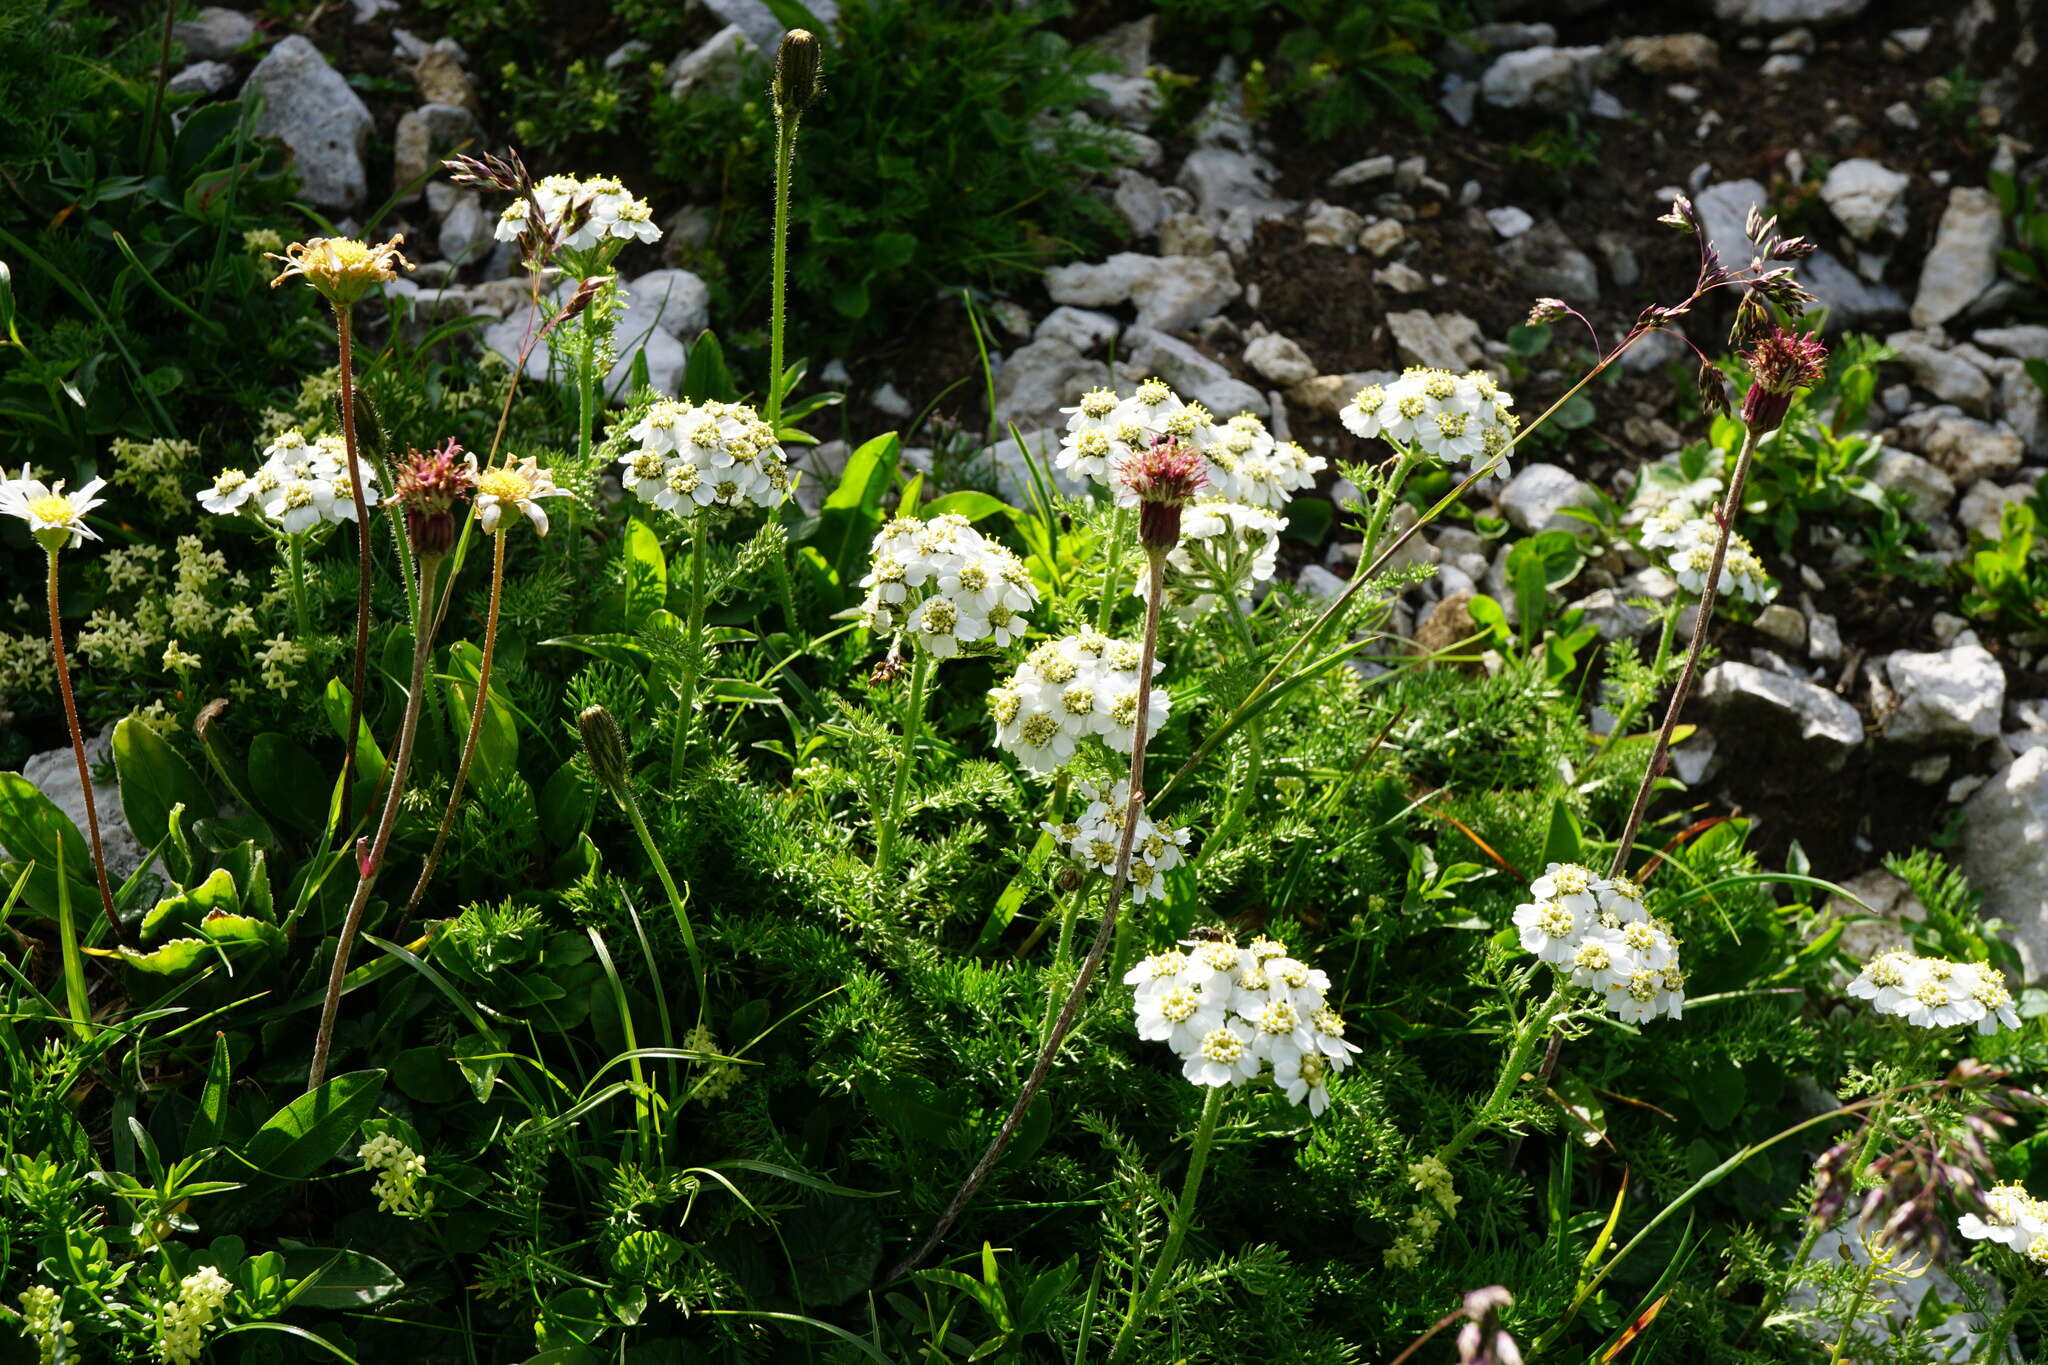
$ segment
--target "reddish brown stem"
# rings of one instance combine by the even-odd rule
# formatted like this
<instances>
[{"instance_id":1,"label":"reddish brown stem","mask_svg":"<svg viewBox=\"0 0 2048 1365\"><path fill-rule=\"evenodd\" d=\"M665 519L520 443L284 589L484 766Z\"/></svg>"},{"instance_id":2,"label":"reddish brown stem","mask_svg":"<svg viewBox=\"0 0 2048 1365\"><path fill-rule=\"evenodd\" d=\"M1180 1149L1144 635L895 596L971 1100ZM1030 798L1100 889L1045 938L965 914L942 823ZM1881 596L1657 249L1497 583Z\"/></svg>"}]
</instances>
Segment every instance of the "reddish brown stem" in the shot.
<instances>
[{"instance_id":1,"label":"reddish brown stem","mask_svg":"<svg viewBox=\"0 0 2048 1365\"><path fill-rule=\"evenodd\" d=\"M93 786L64 647L59 598L59 558L57 550L48 552L48 608L55 668L78 771L85 808L94 869L105 915L117 942L133 943L118 917L106 869Z\"/></svg>"},{"instance_id":2,"label":"reddish brown stem","mask_svg":"<svg viewBox=\"0 0 2048 1365\"><path fill-rule=\"evenodd\" d=\"M996 1135L920 1247L891 1270L882 1283L893 1283L914 1271L946 1236L1000 1159L1039 1092L1060 1049L1075 1022L1081 1002L1111 943L1122 897L1128 885L1135 830L1142 805L1152 677L1155 664L1166 551L1147 546L1150 567L1131 759L1128 774L1129 795L1115 870L1097 934L1027 1079Z\"/></svg>"},{"instance_id":3,"label":"reddish brown stem","mask_svg":"<svg viewBox=\"0 0 2048 1365\"><path fill-rule=\"evenodd\" d=\"M335 304L339 354L339 402L356 526L359 563L357 618L349 713L344 741L345 749L338 832L345 841L352 826L352 789L363 708L369 640L372 565L369 524L363 490L355 424L351 313L348 304Z\"/></svg>"}]
</instances>

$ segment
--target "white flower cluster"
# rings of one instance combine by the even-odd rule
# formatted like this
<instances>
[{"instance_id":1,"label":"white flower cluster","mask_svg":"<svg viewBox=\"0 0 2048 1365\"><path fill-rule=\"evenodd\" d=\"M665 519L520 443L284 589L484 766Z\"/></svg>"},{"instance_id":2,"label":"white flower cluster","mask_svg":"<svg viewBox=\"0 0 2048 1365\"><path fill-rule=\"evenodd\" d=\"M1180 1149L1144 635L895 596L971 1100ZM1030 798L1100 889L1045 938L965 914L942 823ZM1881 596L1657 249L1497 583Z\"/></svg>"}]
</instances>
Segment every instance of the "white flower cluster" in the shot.
<instances>
[{"instance_id":1,"label":"white flower cluster","mask_svg":"<svg viewBox=\"0 0 2048 1365\"><path fill-rule=\"evenodd\" d=\"M76 1358L75 1322L62 1318L62 1297L57 1291L45 1285L35 1284L19 1293L22 1335L37 1345L39 1365L55 1365L60 1360L68 1361Z\"/></svg>"},{"instance_id":2,"label":"white flower cluster","mask_svg":"<svg viewBox=\"0 0 2048 1365\"><path fill-rule=\"evenodd\" d=\"M1221 500L1274 510L1281 508L1298 492L1311 487L1328 462L1292 442L1277 441L1257 416L1246 411L1221 424L1198 402L1184 402L1169 385L1156 378L1143 381L1131 396L1121 397L1107 388L1084 392L1076 406L1062 409L1069 421L1054 465L1064 472L1114 489L1122 505L1135 505L1135 496L1119 488L1114 475L1123 464L1162 439L1176 439L1202 452L1206 460L1206 492Z\"/></svg>"},{"instance_id":3,"label":"white flower cluster","mask_svg":"<svg viewBox=\"0 0 2048 1365\"><path fill-rule=\"evenodd\" d=\"M359 1147L357 1154L367 1172L376 1173L373 1191L378 1199L380 1211L403 1217L422 1217L432 1208L433 1193L419 1188L419 1183L426 1175L425 1157L388 1133L380 1133Z\"/></svg>"},{"instance_id":4,"label":"white flower cluster","mask_svg":"<svg viewBox=\"0 0 2048 1365\"><path fill-rule=\"evenodd\" d=\"M2009 1247L2038 1265L2048 1267L2048 1203L2034 1198L2019 1183L1995 1185L1985 1196L1989 1217L1966 1213L1959 1219L1958 1229L1969 1240L1987 1240Z\"/></svg>"},{"instance_id":5,"label":"white flower cluster","mask_svg":"<svg viewBox=\"0 0 2048 1365\"><path fill-rule=\"evenodd\" d=\"M1276 440L1257 416L1244 411L1213 430L1213 439L1203 449L1210 463L1208 490L1226 501L1276 511L1282 508L1299 492L1314 487L1315 476L1327 467L1327 461L1293 442Z\"/></svg>"},{"instance_id":6,"label":"white flower cluster","mask_svg":"<svg viewBox=\"0 0 2048 1365\"><path fill-rule=\"evenodd\" d=\"M158 1350L163 1359L173 1365L187 1365L198 1360L204 1348L201 1333L219 1317L233 1286L215 1267L207 1266L181 1279L179 1298L160 1306L158 1324Z\"/></svg>"},{"instance_id":7,"label":"white flower cluster","mask_svg":"<svg viewBox=\"0 0 2048 1365\"><path fill-rule=\"evenodd\" d=\"M1115 751L1128 755L1133 748L1138 711L1138 674L1143 655L1139 644L1089 630L1045 642L1031 651L1009 681L989 691L988 701L999 744L1037 774L1049 774L1070 758L1081 740L1094 734ZM1148 734L1155 734L1167 719L1170 703L1165 689L1155 686L1149 694ZM1163 665L1154 659L1154 675Z\"/></svg>"},{"instance_id":8,"label":"white flower cluster","mask_svg":"<svg viewBox=\"0 0 2048 1365\"><path fill-rule=\"evenodd\" d=\"M1689 505L1675 501L1645 517L1641 527L1641 542L1644 549L1667 552L1667 566L1682 588L1697 595L1703 591L1712 568L1714 551L1721 529L1714 517L1698 515ZM1778 592L1763 564L1748 541L1738 533L1731 533L1716 591L1734 594L1755 604L1772 600Z\"/></svg>"},{"instance_id":9,"label":"white flower cluster","mask_svg":"<svg viewBox=\"0 0 2048 1365\"><path fill-rule=\"evenodd\" d=\"M785 455L768 424L749 406L716 401L660 400L655 402L627 434L640 448L620 457L624 484L640 497L676 515L688 515L709 505L776 507L790 487Z\"/></svg>"},{"instance_id":10,"label":"white flower cluster","mask_svg":"<svg viewBox=\"0 0 2048 1365\"><path fill-rule=\"evenodd\" d=\"M944 514L927 520L902 516L884 525L873 538L871 571L860 581L867 593L858 610L869 629L879 635L908 634L920 647L936 657L953 657L962 645L986 639L1004 647L1024 637L1026 614L1039 600L1024 563L1006 547L981 535L963 516Z\"/></svg>"},{"instance_id":11,"label":"white flower cluster","mask_svg":"<svg viewBox=\"0 0 2048 1365\"><path fill-rule=\"evenodd\" d=\"M1255 583L1271 581L1275 577L1280 536L1286 518L1264 507L1214 499L1192 505L1184 510L1178 545L1166 556L1170 571L1163 594L1164 603L1189 619L1208 613L1221 600L1220 593L1243 598ZM1132 595L1143 598L1149 593L1150 564L1141 564Z\"/></svg>"},{"instance_id":12,"label":"white flower cluster","mask_svg":"<svg viewBox=\"0 0 2048 1365\"><path fill-rule=\"evenodd\" d=\"M1305 1102L1318 1117L1328 1105L1327 1076L1348 1066L1360 1047L1345 1040L1345 1021L1327 1004L1328 976L1288 955L1285 944L1261 936L1246 947L1226 935L1187 940L1182 948L1150 956L1125 975L1124 983L1135 987L1134 1008L1139 1038L1166 1042L1182 1060L1185 1079L1199 1086L1243 1085L1270 1067L1273 1083L1296 1105Z\"/></svg>"},{"instance_id":13,"label":"white flower cluster","mask_svg":"<svg viewBox=\"0 0 2048 1365\"><path fill-rule=\"evenodd\" d=\"M1114 875L1129 806L1129 781L1095 785L1087 805L1077 820L1056 824L1047 821L1041 825L1073 858L1107 876ZM1164 874L1180 864L1192 831L1153 819L1140 808L1132 838L1131 859L1128 877L1133 904L1141 904L1164 893Z\"/></svg>"},{"instance_id":14,"label":"white flower cluster","mask_svg":"<svg viewBox=\"0 0 2048 1365\"><path fill-rule=\"evenodd\" d=\"M1628 1023L1643 1023L1662 1015L1681 1017L1685 979L1680 967L1679 941L1669 925L1647 914L1640 889L1624 877L1603 878L1581 865L1553 862L1531 885L1532 902L1520 905L1513 914L1523 948L1570 977L1574 984L1598 991L1606 1008Z\"/></svg>"},{"instance_id":15,"label":"white flower cluster","mask_svg":"<svg viewBox=\"0 0 2048 1365\"><path fill-rule=\"evenodd\" d=\"M521 195L502 212L494 234L498 241L516 241L536 226L530 221L536 202L547 226L575 224L561 239L563 250L586 251L606 240L634 240L651 243L662 236L645 201L632 196L619 181L607 178L580 179L566 175L553 175L538 182L531 199Z\"/></svg>"},{"instance_id":16,"label":"white flower cluster","mask_svg":"<svg viewBox=\"0 0 2048 1365\"><path fill-rule=\"evenodd\" d=\"M1904 950L1892 950L1872 959L1848 986L1849 995L1870 1001L1878 1012L1899 1016L1922 1028L1941 1028L1973 1023L1980 1034L1992 1034L2003 1028L2018 1028L2019 1020L2003 973L1988 965L1917 956Z\"/></svg>"},{"instance_id":17,"label":"white flower cluster","mask_svg":"<svg viewBox=\"0 0 2048 1365\"><path fill-rule=\"evenodd\" d=\"M296 428L278 435L264 450L261 465L253 475L237 468L222 469L210 490L197 496L203 509L217 515L232 515L252 505L287 534L300 534L317 525L354 521L356 515L344 441L338 435L326 435L310 441ZM377 507L380 500L375 463L359 458L365 508Z\"/></svg>"},{"instance_id":18,"label":"white flower cluster","mask_svg":"<svg viewBox=\"0 0 2048 1365\"><path fill-rule=\"evenodd\" d=\"M1459 377L1446 370L1412 367L1390 386L1367 385L1339 412L1340 419L1349 431L1365 440L1379 437L1397 445L1412 446L1442 461L1460 460L1477 469L1506 451L1520 423L1511 410L1514 400L1485 373L1473 370ZM1504 481L1511 476L1510 463L1503 457L1489 474Z\"/></svg>"}]
</instances>

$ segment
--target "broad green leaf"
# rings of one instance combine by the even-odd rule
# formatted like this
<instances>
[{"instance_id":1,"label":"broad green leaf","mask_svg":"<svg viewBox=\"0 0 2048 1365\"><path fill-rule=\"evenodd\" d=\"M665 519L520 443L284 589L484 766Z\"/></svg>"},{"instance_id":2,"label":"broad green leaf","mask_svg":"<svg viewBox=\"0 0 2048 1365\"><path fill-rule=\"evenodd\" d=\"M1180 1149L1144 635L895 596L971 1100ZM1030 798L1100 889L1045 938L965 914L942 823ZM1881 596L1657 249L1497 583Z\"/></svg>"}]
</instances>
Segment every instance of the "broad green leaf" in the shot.
<instances>
[{"instance_id":1,"label":"broad green leaf","mask_svg":"<svg viewBox=\"0 0 2048 1365\"><path fill-rule=\"evenodd\" d=\"M1018 510L994 495L974 490L960 490L940 497L923 506L919 514L927 519L945 515L960 515L970 522L976 522L998 515L1019 515Z\"/></svg>"},{"instance_id":2,"label":"broad green leaf","mask_svg":"<svg viewBox=\"0 0 2048 1365\"><path fill-rule=\"evenodd\" d=\"M204 963L217 960L218 948L207 940L195 938L178 938L169 941L145 954L123 946L116 950L120 959L133 968L152 975L181 975Z\"/></svg>"},{"instance_id":3,"label":"broad green leaf","mask_svg":"<svg viewBox=\"0 0 2048 1365\"><path fill-rule=\"evenodd\" d=\"M666 606L668 590L668 574L666 557L658 536L647 523L637 518L629 518L626 523L622 546L622 561L624 588L623 628L629 632L638 630L651 612Z\"/></svg>"},{"instance_id":4,"label":"broad green leaf","mask_svg":"<svg viewBox=\"0 0 2048 1365\"><path fill-rule=\"evenodd\" d=\"M232 1065L227 1035L216 1032L212 1057L196 1111L188 1128L186 1150L194 1153L219 1144L224 1130L223 1125L232 1077Z\"/></svg>"},{"instance_id":5,"label":"broad green leaf","mask_svg":"<svg viewBox=\"0 0 2048 1365\"><path fill-rule=\"evenodd\" d=\"M211 941L229 946L259 945L280 953L285 945L285 936L275 925L247 915L222 911L217 911L206 916L199 926L201 933Z\"/></svg>"},{"instance_id":6,"label":"broad green leaf","mask_svg":"<svg viewBox=\"0 0 2048 1365\"><path fill-rule=\"evenodd\" d=\"M65 853L64 864L68 869L90 870L89 845L70 818L19 773L0 773L0 844L19 864L33 863L22 899L45 916L55 916L58 908L57 881L59 863L58 846L61 839ZM80 881L75 871L66 871L74 906L98 904L98 894L89 882Z\"/></svg>"},{"instance_id":7,"label":"broad green leaf","mask_svg":"<svg viewBox=\"0 0 2048 1365\"><path fill-rule=\"evenodd\" d=\"M485 784L501 782L517 774L518 730L515 714L495 684L489 692L479 733L472 780ZM481 650L465 640L449 647L449 667L454 676L447 684L452 702L451 713L458 718L465 737L481 672Z\"/></svg>"},{"instance_id":8,"label":"broad green leaf","mask_svg":"<svg viewBox=\"0 0 2048 1365\"><path fill-rule=\"evenodd\" d=\"M198 929L204 919L215 913L239 914L241 910L240 896L232 876L226 868L217 868L201 884L160 900L143 918L142 934L145 941L157 940L168 934L187 936Z\"/></svg>"},{"instance_id":9,"label":"broad green leaf","mask_svg":"<svg viewBox=\"0 0 2048 1365\"><path fill-rule=\"evenodd\" d=\"M263 1173L285 1180L307 1180L345 1147L359 1126L374 1113L387 1074L381 1070L366 1070L332 1077L316 1089L298 1097L274 1114L251 1138L243 1157Z\"/></svg>"},{"instance_id":10,"label":"broad green leaf","mask_svg":"<svg viewBox=\"0 0 2048 1365\"><path fill-rule=\"evenodd\" d=\"M713 332L706 330L689 346L680 386L683 397L696 402L713 400L729 402L736 401L740 395L724 358L722 346Z\"/></svg>"},{"instance_id":11,"label":"broad green leaf","mask_svg":"<svg viewBox=\"0 0 2048 1365\"><path fill-rule=\"evenodd\" d=\"M252 795L276 821L302 834L317 834L324 828L332 779L311 753L283 734L268 732L257 736L251 743L247 776Z\"/></svg>"},{"instance_id":12,"label":"broad green leaf","mask_svg":"<svg viewBox=\"0 0 2048 1365\"><path fill-rule=\"evenodd\" d=\"M359 1252L337 1248L293 1247L285 1252L286 1278L297 1281L311 1281L292 1295L295 1306L331 1310L368 1309L403 1291L406 1282L378 1258Z\"/></svg>"},{"instance_id":13,"label":"broad green leaf","mask_svg":"<svg viewBox=\"0 0 2048 1365\"><path fill-rule=\"evenodd\" d=\"M188 822L213 816L215 804L197 772L148 725L131 716L117 724L111 746L120 783L121 803L131 829L146 848L164 842L169 830L169 814L173 806L184 805ZM191 869L172 869L188 876Z\"/></svg>"}]
</instances>

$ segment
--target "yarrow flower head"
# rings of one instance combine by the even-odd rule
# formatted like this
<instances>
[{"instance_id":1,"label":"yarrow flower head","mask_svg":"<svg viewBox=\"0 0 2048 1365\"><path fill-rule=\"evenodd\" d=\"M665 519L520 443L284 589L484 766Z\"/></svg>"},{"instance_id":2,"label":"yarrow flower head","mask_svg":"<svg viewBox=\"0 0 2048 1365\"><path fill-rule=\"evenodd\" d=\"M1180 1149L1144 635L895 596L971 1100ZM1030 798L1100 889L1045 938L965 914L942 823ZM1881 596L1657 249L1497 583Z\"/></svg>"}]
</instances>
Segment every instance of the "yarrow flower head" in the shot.
<instances>
[{"instance_id":1,"label":"yarrow flower head","mask_svg":"<svg viewBox=\"0 0 2048 1365\"><path fill-rule=\"evenodd\" d=\"M354 521L356 514L344 443L340 436L328 435L310 440L295 428L280 433L264 450L261 463L253 474L236 468L222 470L209 490L197 495L202 508L215 515L231 515L251 507L288 534L300 534L318 525ZM380 505L376 465L360 460L365 508Z\"/></svg>"},{"instance_id":2,"label":"yarrow flower head","mask_svg":"<svg viewBox=\"0 0 2048 1365\"><path fill-rule=\"evenodd\" d=\"M1677 523L1672 509L1653 514L1644 522L1643 541L1645 548L1668 550L1668 568L1682 589L1697 595L1705 592L1721 530L1719 522L1709 517L1696 517ZM1771 601L1778 593L1763 563L1745 537L1731 531L1715 589L1718 594L1732 594L1757 605Z\"/></svg>"},{"instance_id":3,"label":"yarrow flower head","mask_svg":"<svg viewBox=\"0 0 2048 1365\"><path fill-rule=\"evenodd\" d=\"M1011 679L988 693L989 710L997 728L997 742L1037 774L1050 774L1072 757L1081 741L1093 735L1118 753L1129 755L1135 743L1140 645L1090 630L1048 641L1030 652ZM1147 733L1156 733L1168 716L1170 704L1166 690L1155 686L1149 693ZM1155 658L1154 673L1164 666Z\"/></svg>"},{"instance_id":4,"label":"yarrow flower head","mask_svg":"<svg viewBox=\"0 0 2048 1365\"><path fill-rule=\"evenodd\" d=\"M639 447L620 457L622 482L637 496L682 517L712 505L776 507L790 487L786 458L772 430L751 406L711 400L703 403L665 399L656 401L626 434Z\"/></svg>"},{"instance_id":5,"label":"yarrow flower head","mask_svg":"<svg viewBox=\"0 0 2048 1365\"><path fill-rule=\"evenodd\" d=\"M1328 975L1286 954L1283 945L1264 939L1247 948L1225 933L1188 940L1178 948L1149 957L1125 974L1124 984L1134 987L1133 1012L1141 1039L1166 1042L1182 1061L1184 1078L1201 1087L1240 1086L1269 1073L1275 1088L1319 1117L1328 1106L1328 1077L1348 1066L1361 1048L1345 1039L1346 1023L1327 1003Z\"/></svg>"},{"instance_id":6,"label":"yarrow flower head","mask_svg":"<svg viewBox=\"0 0 2048 1365\"><path fill-rule=\"evenodd\" d=\"M1269 582L1275 577L1280 535L1286 524L1284 516L1263 507L1217 499L1200 501L1184 510L1180 528L1180 543L1166 556L1167 575L1163 598L1166 605L1188 620L1205 614L1219 604L1224 594L1243 599L1256 583ZM1141 565L1131 592L1141 599L1148 595L1151 569L1149 559Z\"/></svg>"},{"instance_id":7,"label":"yarrow flower head","mask_svg":"<svg viewBox=\"0 0 2048 1365\"><path fill-rule=\"evenodd\" d=\"M159 1355L172 1365L187 1365L198 1360L204 1348L203 1331L218 1319L233 1286L215 1267L207 1266L181 1279L179 1297L160 1306L157 1326Z\"/></svg>"},{"instance_id":8,"label":"yarrow flower head","mask_svg":"<svg viewBox=\"0 0 2048 1365\"><path fill-rule=\"evenodd\" d=\"M463 458L462 448L451 438L440 448L430 452L413 451L397 463L393 500L404 513L408 536L416 553L425 558L441 558L451 551L455 538L455 506L470 497L475 485L474 456Z\"/></svg>"},{"instance_id":9,"label":"yarrow flower head","mask_svg":"<svg viewBox=\"0 0 2048 1365\"><path fill-rule=\"evenodd\" d=\"M273 288L294 277L303 278L334 306L343 308L358 301L379 285L397 279L399 271L414 268L399 251L404 236L398 235L381 244L371 244L356 239L339 237L317 238L287 246L282 254L269 256L287 263L272 283Z\"/></svg>"},{"instance_id":10,"label":"yarrow flower head","mask_svg":"<svg viewBox=\"0 0 2048 1365\"><path fill-rule=\"evenodd\" d=\"M2026 1257L2037 1266L2048 1270L2048 1203L2032 1197L2021 1184L1999 1184L1984 1194L1987 1214L1966 1213L1959 1219L1958 1230L1967 1239L1994 1242L2008 1247Z\"/></svg>"},{"instance_id":11,"label":"yarrow flower head","mask_svg":"<svg viewBox=\"0 0 2048 1365\"><path fill-rule=\"evenodd\" d=\"M987 640L1004 647L1024 637L1027 612L1038 602L1038 594L1021 559L1005 547L980 535L962 515L945 514L929 519L899 518L883 526L873 539L871 568L860 584L867 591L859 610L869 629L880 635L908 635L920 648L937 657L955 656L962 645Z\"/></svg>"},{"instance_id":12,"label":"yarrow flower head","mask_svg":"<svg viewBox=\"0 0 2048 1365\"><path fill-rule=\"evenodd\" d=\"M1817 386L1825 372L1827 349L1817 334L1793 332L1774 326L1760 334L1742 355L1753 379L1745 398L1741 414L1744 424L1757 431L1774 429L1781 423L1797 390Z\"/></svg>"},{"instance_id":13,"label":"yarrow flower head","mask_svg":"<svg viewBox=\"0 0 2048 1365\"><path fill-rule=\"evenodd\" d=\"M1684 976L1680 966L1679 941L1670 925L1647 914L1640 888L1624 877L1603 878L1582 865L1554 862L1530 885L1531 901L1518 906L1513 915L1522 947L1582 987L1597 991L1607 1009L1628 1023L1644 1023L1659 1016L1682 1017Z\"/></svg>"},{"instance_id":14,"label":"yarrow flower head","mask_svg":"<svg viewBox=\"0 0 2048 1365\"><path fill-rule=\"evenodd\" d=\"M1505 455L1520 422L1511 410L1514 399L1483 372L1472 371L1460 376L1445 370L1414 367L1388 386L1370 385L1360 391L1338 414L1346 428L1362 439L1382 438L1398 446L1411 446L1445 462L1461 461L1476 471L1499 457L1488 476L1505 481L1513 472Z\"/></svg>"},{"instance_id":15,"label":"yarrow flower head","mask_svg":"<svg viewBox=\"0 0 2048 1365\"><path fill-rule=\"evenodd\" d=\"M1203 486L1209 495L1275 510L1283 508L1296 493L1311 486L1327 462L1291 442L1277 442L1257 416L1247 411L1221 423L1199 403L1183 401L1170 386L1157 378L1145 380L1128 397L1100 388L1083 393L1075 406L1061 409L1069 421L1054 463L1059 470L1110 489L1126 507L1140 500L1120 486L1121 471L1163 439L1194 449L1204 457Z\"/></svg>"},{"instance_id":16,"label":"yarrow flower head","mask_svg":"<svg viewBox=\"0 0 2048 1365\"><path fill-rule=\"evenodd\" d=\"M549 520L538 499L569 496L568 490L557 487L551 473L539 467L533 456L480 471L472 454L469 458L470 475L475 488L478 523L486 533L495 534L500 531L506 510L524 515L531 523L537 534L544 536L549 532Z\"/></svg>"},{"instance_id":17,"label":"yarrow flower head","mask_svg":"<svg viewBox=\"0 0 2048 1365\"><path fill-rule=\"evenodd\" d=\"M530 194L515 199L503 212L493 234L498 241L519 241L531 260L545 238L567 252L583 253L604 245L632 241L652 243L662 236L645 201L634 197L615 179L554 175L535 183Z\"/></svg>"},{"instance_id":18,"label":"yarrow flower head","mask_svg":"<svg viewBox=\"0 0 2048 1365\"><path fill-rule=\"evenodd\" d=\"M1040 826L1076 860L1105 876L1114 876L1129 807L1129 781L1121 780L1113 784L1099 783L1083 793L1088 802L1078 819L1064 823L1045 822ZM1140 808L1132 835L1128 881L1133 902L1139 905L1164 893L1164 874L1180 864L1192 831L1161 820L1156 821Z\"/></svg>"},{"instance_id":19,"label":"yarrow flower head","mask_svg":"<svg viewBox=\"0 0 2048 1365\"><path fill-rule=\"evenodd\" d=\"M66 493L63 479L48 485L31 477L31 469L26 464L17 479L0 479L0 515L13 516L25 522L38 542L51 553L75 546L85 539L100 539L84 522L84 516L106 501L95 496L107 481L96 477L78 490Z\"/></svg>"},{"instance_id":20,"label":"yarrow flower head","mask_svg":"<svg viewBox=\"0 0 2048 1365\"><path fill-rule=\"evenodd\" d=\"M1314 487L1315 477L1327 467L1327 461L1293 442L1277 440L1256 415L1244 411L1223 424L1205 451L1210 463L1206 492L1216 497L1273 511L1283 509L1296 494Z\"/></svg>"},{"instance_id":21,"label":"yarrow flower head","mask_svg":"<svg viewBox=\"0 0 2048 1365\"><path fill-rule=\"evenodd\" d=\"M2003 973L1987 964L1954 962L1894 949L1870 960L1846 988L1852 997L1868 1000L1878 1012L1900 1017L1921 1028L1941 1028L1969 1024L1985 1035L2019 1026L2019 1018Z\"/></svg>"}]
</instances>

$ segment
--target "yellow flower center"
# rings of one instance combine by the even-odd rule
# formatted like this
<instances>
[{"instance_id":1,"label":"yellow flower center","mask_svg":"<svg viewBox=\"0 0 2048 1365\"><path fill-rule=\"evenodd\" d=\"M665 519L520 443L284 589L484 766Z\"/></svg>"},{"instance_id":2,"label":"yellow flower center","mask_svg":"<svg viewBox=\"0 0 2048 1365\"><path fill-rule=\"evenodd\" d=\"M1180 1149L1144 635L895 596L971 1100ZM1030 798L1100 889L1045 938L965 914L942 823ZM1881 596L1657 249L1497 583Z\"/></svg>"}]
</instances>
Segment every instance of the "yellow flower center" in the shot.
<instances>
[{"instance_id":1,"label":"yellow flower center","mask_svg":"<svg viewBox=\"0 0 2048 1365\"><path fill-rule=\"evenodd\" d=\"M32 500L28 505L28 511L36 522L55 525L68 525L76 519L70 500L63 495L50 495Z\"/></svg>"},{"instance_id":2,"label":"yellow flower center","mask_svg":"<svg viewBox=\"0 0 2048 1365\"><path fill-rule=\"evenodd\" d=\"M532 493L532 484L524 475L511 468L489 470L478 478L477 487L480 494L511 502L517 502L525 499Z\"/></svg>"}]
</instances>

